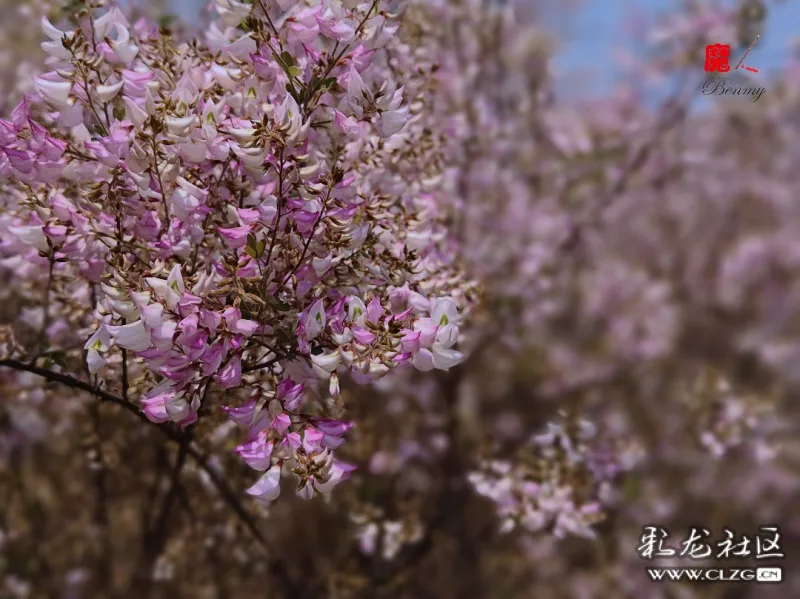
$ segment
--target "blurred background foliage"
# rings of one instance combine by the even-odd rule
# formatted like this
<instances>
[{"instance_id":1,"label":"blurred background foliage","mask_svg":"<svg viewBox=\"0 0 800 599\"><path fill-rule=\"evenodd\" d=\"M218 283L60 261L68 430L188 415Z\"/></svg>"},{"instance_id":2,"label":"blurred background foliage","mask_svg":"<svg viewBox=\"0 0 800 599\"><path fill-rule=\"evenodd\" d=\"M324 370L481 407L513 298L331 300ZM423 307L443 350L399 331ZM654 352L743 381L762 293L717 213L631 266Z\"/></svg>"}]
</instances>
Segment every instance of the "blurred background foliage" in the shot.
<instances>
[{"instance_id":1,"label":"blurred background foliage","mask_svg":"<svg viewBox=\"0 0 800 599\"><path fill-rule=\"evenodd\" d=\"M740 3L720 25L707 16L723 14L701 2L681 2L646 27L658 39L628 58L617 86L603 96L562 102L552 54L584 43L568 36L571 11L599 10L600 3L521 3L514 19L484 2L453 3L445 28L425 2L409 3L405 35L423 40L464 66L464 78L445 94L440 110L465 110L467 132L454 188L469 206L453 209L453 230L466 247L463 259L483 283L485 298L471 334L471 357L451 374L400 376L374 387L348 387L343 400L357 426L348 434L347 458L361 468L327 503L284 497L257 521L267 543L261 546L193 464L182 464L177 447L109 405L41 384L32 377L0 378L0 598L349 598L758 599L800 597L800 575L792 570L800 555L800 460L795 335L796 264L780 260L797 246L796 222L781 221L777 207L797 200L799 92L796 63L778 67L759 103L728 97L697 111L698 87L674 95L637 92L637 85L683 84L687 72L702 77L703 48L715 26L740 52L763 28L775 6L750 0ZM601 435L593 454L626 463L603 490L606 509L595 540L502 530L494 502L476 492L469 475L498 460L566 471L568 463L547 464L525 441L552 422L577 422L578 417L596 423ZM692 526L754 534L762 524L781 526L785 582L779 585L652 583L636 550L644 525L657 523L683 538ZM50 4L0 0L3 19L0 55L4 114L26 93L28 76L41 68L39 16L59 10ZM222 414L212 414L198 429L234 489L248 486ZM174 27L191 29L179 19L203 15L202 4L154 2L134 8L150 14L174 13ZM24 307L15 302L13 273L4 272L3 323L24 319ZM551 238L563 211L586 216L554 253ZM752 237L771 247L734 260ZM577 489L585 472L561 474ZM501 116L484 127L485 112Z\"/></svg>"}]
</instances>

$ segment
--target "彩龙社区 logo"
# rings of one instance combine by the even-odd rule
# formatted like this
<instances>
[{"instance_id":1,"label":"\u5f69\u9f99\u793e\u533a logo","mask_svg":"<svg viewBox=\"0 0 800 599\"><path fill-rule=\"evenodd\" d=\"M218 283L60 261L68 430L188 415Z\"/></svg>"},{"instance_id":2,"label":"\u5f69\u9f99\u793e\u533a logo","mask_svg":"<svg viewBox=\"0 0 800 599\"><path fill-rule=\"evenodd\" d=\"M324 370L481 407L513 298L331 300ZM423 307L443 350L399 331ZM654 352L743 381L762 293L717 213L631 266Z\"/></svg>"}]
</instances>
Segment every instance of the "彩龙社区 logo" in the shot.
<instances>
[{"instance_id":1,"label":"\u5f69\u9f99\u793e\u533a logo","mask_svg":"<svg viewBox=\"0 0 800 599\"><path fill-rule=\"evenodd\" d=\"M782 583L782 567L775 565L762 565L764 560L779 560L785 557L780 545L781 532L777 525L760 526L757 535L739 534L727 527L723 528L724 537L715 539L711 530L704 527L692 527L679 544L668 544L670 533L665 527L657 525L644 526L636 552L643 559L654 564L646 568L647 576L654 582L682 581L721 582L751 581L760 584ZM675 560L700 561L704 567L678 565ZM736 562L755 560L757 567L746 564L737 567ZM659 565L660 558L669 558L668 564ZM715 566L709 564L709 560L723 562Z\"/></svg>"}]
</instances>

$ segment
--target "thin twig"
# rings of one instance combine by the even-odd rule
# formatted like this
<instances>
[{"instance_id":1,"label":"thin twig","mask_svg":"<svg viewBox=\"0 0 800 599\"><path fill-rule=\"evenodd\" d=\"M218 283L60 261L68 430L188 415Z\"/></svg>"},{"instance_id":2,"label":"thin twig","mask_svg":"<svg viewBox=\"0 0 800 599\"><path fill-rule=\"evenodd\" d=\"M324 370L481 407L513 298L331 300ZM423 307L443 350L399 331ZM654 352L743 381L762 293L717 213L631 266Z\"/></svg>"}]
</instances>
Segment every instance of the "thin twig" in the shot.
<instances>
[{"instance_id":1,"label":"thin twig","mask_svg":"<svg viewBox=\"0 0 800 599\"><path fill-rule=\"evenodd\" d=\"M90 410L93 426L94 439L93 448L95 455L91 458L93 462L96 496L96 500L94 520L101 538L101 554L98 565L98 581L102 589L110 591L109 586L113 578L112 569L113 560L108 505L109 499L105 458L102 445L102 428L99 404L93 403Z\"/></svg>"},{"instance_id":2,"label":"thin twig","mask_svg":"<svg viewBox=\"0 0 800 599\"><path fill-rule=\"evenodd\" d=\"M148 594L152 583L152 573L157 560L164 550L171 528L171 517L175 503L181 492L180 477L186 462L190 440L188 434L179 447L178 455L170 477L170 485L162 503L161 509L153 526L144 530L143 539L143 548L133 579L133 585L137 593L144 595Z\"/></svg>"},{"instance_id":3,"label":"thin twig","mask_svg":"<svg viewBox=\"0 0 800 599\"><path fill-rule=\"evenodd\" d=\"M184 435L167 426L155 423L149 420L141 410L135 405L114 394L95 387L88 383L67 375L59 373L14 359L0 360L0 367L5 367L38 375L49 381L60 383L71 388L84 391L100 399L120 406L133 414L144 423L157 428L172 441L182 445L184 439ZM242 504L238 496L216 471L211 465L209 456L191 444L187 444L186 452L200 467L207 475L209 479L225 502L236 514L248 530L263 547L267 547L266 539L259 529L253 517Z\"/></svg>"},{"instance_id":4,"label":"thin twig","mask_svg":"<svg viewBox=\"0 0 800 599\"><path fill-rule=\"evenodd\" d=\"M153 156L153 169L155 170L156 176L158 182L163 206L165 213L165 227L168 228L171 217L166 197L160 169L159 170L158 155L158 146L156 140L156 135L154 132L151 141Z\"/></svg>"},{"instance_id":5,"label":"thin twig","mask_svg":"<svg viewBox=\"0 0 800 599\"><path fill-rule=\"evenodd\" d=\"M297 263L292 270L284 278L281 284L275 292L275 296L277 296L286 284L302 265L312 241L316 235L316 231L319 224L323 218L326 212L327 204L330 198L331 188L329 184L326 197L323 201L322 207L318 216L313 225L312 230L308 238L304 244L301 255Z\"/></svg>"},{"instance_id":6,"label":"thin twig","mask_svg":"<svg viewBox=\"0 0 800 599\"><path fill-rule=\"evenodd\" d=\"M276 222L271 239L269 249L267 253L266 264L268 267L276 241L281 218L282 217L283 193L284 162L283 157L284 150L281 147L279 156L280 168L278 174L278 184L277 207Z\"/></svg>"},{"instance_id":7,"label":"thin twig","mask_svg":"<svg viewBox=\"0 0 800 599\"><path fill-rule=\"evenodd\" d=\"M276 357L261 363L250 366L246 366L242 368L242 372L245 373L263 369L268 367L278 362L283 356L278 356Z\"/></svg>"}]
</instances>

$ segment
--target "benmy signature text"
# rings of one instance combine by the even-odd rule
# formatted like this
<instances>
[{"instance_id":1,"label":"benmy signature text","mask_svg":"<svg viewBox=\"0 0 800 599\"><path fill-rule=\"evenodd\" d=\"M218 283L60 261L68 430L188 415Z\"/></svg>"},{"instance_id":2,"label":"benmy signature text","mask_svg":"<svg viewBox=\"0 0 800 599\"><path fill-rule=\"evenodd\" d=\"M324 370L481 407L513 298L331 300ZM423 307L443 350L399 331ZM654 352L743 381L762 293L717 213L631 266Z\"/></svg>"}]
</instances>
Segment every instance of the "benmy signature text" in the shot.
<instances>
[{"instance_id":1,"label":"benmy signature text","mask_svg":"<svg viewBox=\"0 0 800 599\"><path fill-rule=\"evenodd\" d=\"M703 95L748 95L752 96L752 102L756 102L765 93L766 89L762 87L744 87L731 85L731 78L724 77L718 78L711 78L706 81L703 86Z\"/></svg>"}]
</instances>

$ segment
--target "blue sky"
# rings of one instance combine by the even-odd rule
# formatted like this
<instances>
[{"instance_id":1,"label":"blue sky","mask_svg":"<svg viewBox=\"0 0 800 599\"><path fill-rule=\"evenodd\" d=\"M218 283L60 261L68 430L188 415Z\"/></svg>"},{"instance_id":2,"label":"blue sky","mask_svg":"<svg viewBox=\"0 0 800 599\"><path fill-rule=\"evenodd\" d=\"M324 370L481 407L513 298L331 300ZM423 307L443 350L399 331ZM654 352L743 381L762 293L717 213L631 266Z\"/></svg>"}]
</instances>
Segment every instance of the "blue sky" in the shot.
<instances>
[{"instance_id":1,"label":"blue sky","mask_svg":"<svg viewBox=\"0 0 800 599\"><path fill-rule=\"evenodd\" d=\"M567 37L555 61L555 65L561 78L567 81L581 80L580 93L583 97L590 97L608 92L621 73L614 63L614 49L621 46L631 38L623 26L633 10L641 10L651 16L669 12L681 0L585 0L584 5L576 11L572 20L563 30ZM748 63L759 68L762 73L779 69L791 55L793 41L800 36L800 2L790 0L786 2L769 2L768 17L761 37L748 57ZM608 66L599 71L592 66L601 63Z\"/></svg>"},{"instance_id":2,"label":"blue sky","mask_svg":"<svg viewBox=\"0 0 800 599\"><path fill-rule=\"evenodd\" d=\"M631 39L624 25L634 10L639 10L650 16L672 11L682 0L583 0L580 6L565 17L563 0L544 0L543 6L551 6L552 15L545 14L548 23L562 34L562 45L556 57L555 64L565 97L589 98L607 93L621 74L614 60L615 49L624 45ZM793 41L800 36L800 0L768 1L768 18L762 36L748 57L749 64L756 65L765 76L770 71L779 69L790 56ZM188 19L197 14L199 9L207 5L208 0L171 0L174 9ZM580 82L579 89L574 85L575 80ZM602 69L595 68L599 64L605 65ZM720 0L729 5L727 0Z\"/></svg>"}]
</instances>

